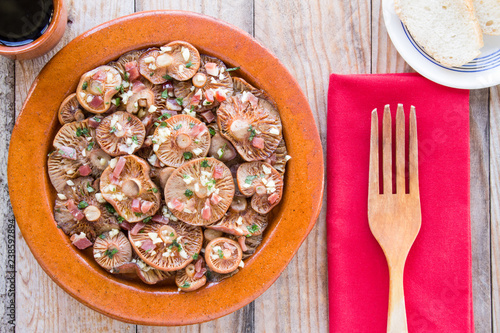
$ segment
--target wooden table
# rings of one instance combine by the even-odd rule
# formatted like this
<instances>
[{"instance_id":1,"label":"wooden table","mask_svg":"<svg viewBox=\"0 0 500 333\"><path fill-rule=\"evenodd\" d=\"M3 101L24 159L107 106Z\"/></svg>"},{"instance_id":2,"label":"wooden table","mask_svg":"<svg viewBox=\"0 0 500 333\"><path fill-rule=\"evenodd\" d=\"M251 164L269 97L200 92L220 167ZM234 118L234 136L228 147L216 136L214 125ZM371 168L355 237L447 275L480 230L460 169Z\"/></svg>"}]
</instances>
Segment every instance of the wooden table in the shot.
<instances>
[{"instance_id":1,"label":"wooden table","mask_svg":"<svg viewBox=\"0 0 500 333\"><path fill-rule=\"evenodd\" d=\"M286 0L101 0L87 1L67 0L68 26L64 37L55 50L43 57L29 61L12 61L0 58L0 127L0 194L2 199L0 257L0 331L10 331L13 327L9 321L13 311L11 300L15 294L17 332L298 332L328 332L328 309L325 206L315 227L291 263L274 285L253 303L230 315L208 323L180 328L158 328L132 325L113 320L84 306L62 291L40 268L25 243L19 230L15 227L15 248L13 214L8 199L6 177L8 144L13 126L31 84L46 62L62 47L78 35L100 23L141 10L164 9L180 9L198 12L219 18L237 26L253 35L277 56L297 79L308 98L324 145L326 141L326 101L329 73L378 73L411 71L409 67L398 54L388 38L382 18L381 0L318 0L314 1ZM471 201L475 324L477 332L500 332L500 159L494 158L500 155L500 88L471 91Z\"/></svg>"}]
</instances>

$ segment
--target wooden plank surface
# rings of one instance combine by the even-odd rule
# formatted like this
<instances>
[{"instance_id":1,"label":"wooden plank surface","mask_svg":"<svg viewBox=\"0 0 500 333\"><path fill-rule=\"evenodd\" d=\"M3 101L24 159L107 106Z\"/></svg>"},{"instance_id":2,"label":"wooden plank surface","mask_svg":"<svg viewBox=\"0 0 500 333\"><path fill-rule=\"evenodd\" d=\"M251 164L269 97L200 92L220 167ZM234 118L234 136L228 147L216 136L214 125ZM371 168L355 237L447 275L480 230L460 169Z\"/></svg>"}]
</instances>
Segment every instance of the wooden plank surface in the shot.
<instances>
[{"instance_id":1,"label":"wooden plank surface","mask_svg":"<svg viewBox=\"0 0 500 333\"><path fill-rule=\"evenodd\" d=\"M102 22L140 10L163 9L178 9L194 11L225 20L254 35L280 59L295 77L308 98L325 148L326 136L326 101L329 73L365 73L404 72L412 70L398 54L387 36L381 12L381 0L320 0L305 2L298 0L251 0L136 0L110 1L99 0L92 2L66 0L69 12L69 25L63 41L48 55L31 61L15 62L0 58L0 110L4 116L0 121L2 132L0 179L6 179L7 146L14 119L14 105L18 113L32 82L42 67L59 48L84 31ZM83 306L56 286L37 264L18 231L16 241L17 257L16 268L17 332L274 332L328 332L328 325L325 202L317 224L288 267L273 286L253 303L231 315L205 324L176 328L164 328L129 325L110 319ZM500 155L500 89L492 88L489 97L487 89L471 93L471 203L473 255L474 306L477 332L500 332L500 166L495 157ZM8 241L0 242L0 301L7 299L9 286L3 282L8 274ZM6 187L4 182L0 188L0 195L3 200L1 223L5 231L12 216ZM9 331L7 304L0 308L0 332ZM491 211L491 236L490 231L490 207Z\"/></svg>"},{"instance_id":2,"label":"wooden plank surface","mask_svg":"<svg viewBox=\"0 0 500 333\"><path fill-rule=\"evenodd\" d=\"M16 283L17 322L16 331L21 333L28 332L136 332L135 325L125 324L102 315L84 306L67 294L54 283L40 267L37 263L23 239L18 229L16 242L17 254L16 264L17 268ZM120 2L114 1L67 1L68 15L68 26L62 41L58 45L55 50L44 56L33 60L16 62L15 74L16 82L16 111L19 112L31 84L44 65L60 48L78 35L96 25L116 17L132 13L134 9L134 0L121 0Z\"/></svg>"}]
</instances>

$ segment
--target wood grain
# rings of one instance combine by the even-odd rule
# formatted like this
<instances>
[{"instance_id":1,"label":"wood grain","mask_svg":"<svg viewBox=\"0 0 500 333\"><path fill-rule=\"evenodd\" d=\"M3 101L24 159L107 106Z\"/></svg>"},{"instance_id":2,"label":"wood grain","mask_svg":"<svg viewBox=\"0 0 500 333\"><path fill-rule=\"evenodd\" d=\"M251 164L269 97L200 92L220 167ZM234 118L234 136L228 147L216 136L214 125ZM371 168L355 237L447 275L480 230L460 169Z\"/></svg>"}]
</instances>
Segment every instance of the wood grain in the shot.
<instances>
[{"instance_id":1,"label":"wood grain","mask_svg":"<svg viewBox=\"0 0 500 333\"><path fill-rule=\"evenodd\" d=\"M491 278L492 326L490 331L495 332L500 332L500 87L497 86L490 89L490 132L490 177L491 223ZM482 302L487 300L479 300L478 303Z\"/></svg>"},{"instance_id":2,"label":"wood grain","mask_svg":"<svg viewBox=\"0 0 500 333\"><path fill-rule=\"evenodd\" d=\"M54 283L40 267L37 263L23 239L21 233L17 229L17 256L16 261L17 267L16 284L17 322L16 331L21 332L136 332L135 325L125 324L102 315L84 306L67 294ZM78 35L96 25L116 17L132 13L134 9L134 0L88 2L75 0L66 2L68 10L68 25L64 37L55 49L45 56L29 61L16 62L16 110L19 111L33 81L46 62L64 45Z\"/></svg>"},{"instance_id":3,"label":"wood grain","mask_svg":"<svg viewBox=\"0 0 500 333\"><path fill-rule=\"evenodd\" d=\"M153 10L157 9L186 10L193 11L221 19L238 27L253 35L253 5L251 1L243 0L217 0L213 1L205 0L193 0L189 1L179 0L137 0L136 5L136 10ZM241 332L247 333L254 332L254 315L255 311L254 304L252 303L244 308L220 319L203 324L176 328L165 328L145 326L138 326L138 332L144 333L167 332Z\"/></svg>"},{"instance_id":4,"label":"wood grain","mask_svg":"<svg viewBox=\"0 0 500 333\"><path fill-rule=\"evenodd\" d=\"M14 235L14 216L10 205L7 182L7 168L8 146L15 118L14 109L14 61L1 57L0 60L0 115L0 126L1 130L0 135L0 197L3 204L0 207L0 230L3 230L0 234L0 305L0 331L4 330L8 331L14 328L15 305L10 302L15 300L15 238L11 237Z\"/></svg>"},{"instance_id":5,"label":"wood grain","mask_svg":"<svg viewBox=\"0 0 500 333\"><path fill-rule=\"evenodd\" d=\"M470 91L470 145L471 153L470 157L471 177L471 226L473 293L475 328L476 332L491 332L491 285L490 276L491 272L490 247L490 192L489 188L490 180L490 147L488 103L488 89Z\"/></svg>"}]
</instances>

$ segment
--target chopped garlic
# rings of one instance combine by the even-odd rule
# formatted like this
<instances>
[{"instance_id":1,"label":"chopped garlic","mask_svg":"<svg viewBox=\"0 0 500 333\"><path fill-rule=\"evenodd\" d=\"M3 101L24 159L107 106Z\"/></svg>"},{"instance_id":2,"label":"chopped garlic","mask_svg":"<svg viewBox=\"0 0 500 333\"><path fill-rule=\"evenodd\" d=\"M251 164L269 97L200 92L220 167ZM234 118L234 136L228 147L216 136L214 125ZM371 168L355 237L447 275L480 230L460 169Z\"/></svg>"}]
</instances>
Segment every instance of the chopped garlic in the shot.
<instances>
[{"instance_id":1,"label":"chopped garlic","mask_svg":"<svg viewBox=\"0 0 500 333\"><path fill-rule=\"evenodd\" d=\"M121 201L123 201L126 197L121 193L117 193L115 196L116 200Z\"/></svg>"},{"instance_id":2,"label":"chopped garlic","mask_svg":"<svg viewBox=\"0 0 500 333\"><path fill-rule=\"evenodd\" d=\"M86 149L83 149L82 152L82 156L86 157Z\"/></svg>"},{"instance_id":3,"label":"chopped garlic","mask_svg":"<svg viewBox=\"0 0 500 333\"><path fill-rule=\"evenodd\" d=\"M188 259L189 257L187 253L186 253L184 249L182 249L179 253L182 258L184 259Z\"/></svg>"},{"instance_id":4,"label":"chopped garlic","mask_svg":"<svg viewBox=\"0 0 500 333\"><path fill-rule=\"evenodd\" d=\"M159 144L154 144L153 147L153 151L156 152L157 152L159 148Z\"/></svg>"},{"instance_id":5,"label":"chopped garlic","mask_svg":"<svg viewBox=\"0 0 500 333\"><path fill-rule=\"evenodd\" d=\"M167 47L160 47L160 53L163 53L172 51L172 48L169 46L165 46Z\"/></svg>"},{"instance_id":6,"label":"chopped garlic","mask_svg":"<svg viewBox=\"0 0 500 333\"><path fill-rule=\"evenodd\" d=\"M70 169L66 171L66 174L71 175L75 173L75 171Z\"/></svg>"},{"instance_id":7,"label":"chopped garlic","mask_svg":"<svg viewBox=\"0 0 500 333\"><path fill-rule=\"evenodd\" d=\"M162 239L161 238L157 238L151 242L154 244L163 243Z\"/></svg>"},{"instance_id":8,"label":"chopped garlic","mask_svg":"<svg viewBox=\"0 0 500 333\"><path fill-rule=\"evenodd\" d=\"M275 127L271 127L269 131L269 133L274 135L278 135L280 134L279 130Z\"/></svg>"},{"instance_id":9,"label":"chopped garlic","mask_svg":"<svg viewBox=\"0 0 500 333\"><path fill-rule=\"evenodd\" d=\"M187 177L183 177L184 182L189 185L194 179L192 176L188 175L185 176Z\"/></svg>"},{"instance_id":10,"label":"chopped garlic","mask_svg":"<svg viewBox=\"0 0 500 333\"><path fill-rule=\"evenodd\" d=\"M158 238L158 234L154 232L150 232L147 234L150 239L154 241L154 240Z\"/></svg>"},{"instance_id":11,"label":"chopped garlic","mask_svg":"<svg viewBox=\"0 0 500 333\"><path fill-rule=\"evenodd\" d=\"M75 185L73 181L69 180L66 181L67 185L72 186L74 186Z\"/></svg>"},{"instance_id":12,"label":"chopped garlic","mask_svg":"<svg viewBox=\"0 0 500 333\"><path fill-rule=\"evenodd\" d=\"M222 73L224 69L225 68L221 68L221 72L219 76L219 80L222 81L224 80L224 75Z\"/></svg>"},{"instance_id":13,"label":"chopped garlic","mask_svg":"<svg viewBox=\"0 0 500 333\"><path fill-rule=\"evenodd\" d=\"M155 62L155 58L151 56L147 57L145 57L144 60L145 63L148 64L153 63Z\"/></svg>"},{"instance_id":14,"label":"chopped garlic","mask_svg":"<svg viewBox=\"0 0 500 333\"><path fill-rule=\"evenodd\" d=\"M130 85L131 84L127 81L123 81L122 85L123 85L124 88L128 88Z\"/></svg>"},{"instance_id":15,"label":"chopped garlic","mask_svg":"<svg viewBox=\"0 0 500 333\"><path fill-rule=\"evenodd\" d=\"M196 148L191 151L197 156L201 155L203 152L204 151L200 148Z\"/></svg>"},{"instance_id":16,"label":"chopped garlic","mask_svg":"<svg viewBox=\"0 0 500 333\"><path fill-rule=\"evenodd\" d=\"M113 74L110 72L108 72L106 78L106 82L109 83L113 81Z\"/></svg>"},{"instance_id":17,"label":"chopped garlic","mask_svg":"<svg viewBox=\"0 0 500 333\"><path fill-rule=\"evenodd\" d=\"M114 169L118 161L118 158L113 158L115 159L111 159L109 162L109 166L112 168L110 169Z\"/></svg>"},{"instance_id":18,"label":"chopped garlic","mask_svg":"<svg viewBox=\"0 0 500 333\"><path fill-rule=\"evenodd\" d=\"M94 97L92 96L94 95L91 95L87 96L86 102L89 103L91 103Z\"/></svg>"},{"instance_id":19,"label":"chopped garlic","mask_svg":"<svg viewBox=\"0 0 500 333\"><path fill-rule=\"evenodd\" d=\"M154 250L153 250L150 252L148 253L153 256L156 255L157 252Z\"/></svg>"},{"instance_id":20,"label":"chopped garlic","mask_svg":"<svg viewBox=\"0 0 500 333\"><path fill-rule=\"evenodd\" d=\"M271 170L272 172L271 168L268 167L264 165L262 167L264 175L265 174L271 174Z\"/></svg>"},{"instance_id":21,"label":"chopped garlic","mask_svg":"<svg viewBox=\"0 0 500 333\"><path fill-rule=\"evenodd\" d=\"M183 73L185 68L185 66L181 64L180 66L179 64L178 71L179 73Z\"/></svg>"},{"instance_id":22,"label":"chopped garlic","mask_svg":"<svg viewBox=\"0 0 500 333\"><path fill-rule=\"evenodd\" d=\"M102 257L102 252L99 252L94 254L94 258L97 258L95 259L100 258Z\"/></svg>"},{"instance_id":23,"label":"chopped garlic","mask_svg":"<svg viewBox=\"0 0 500 333\"><path fill-rule=\"evenodd\" d=\"M149 64L148 68L154 71L155 70L157 69L156 65L152 63L150 64Z\"/></svg>"},{"instance_id":24,"label":"chopped garlic","mask_svg":"<svg viewBox=\"0 0 500 333\"><path fill-rule=\"evenodd\" d=\"M238 266L241 268L244 268L244 262L241 260Z\"/></svg>"},{"instance_id":25,"label":"chopped garlic","mask_svg":"<svg viewBox=\"0 0 500 333\"><path fill-rule=\"evenodd\" d=\"M182 47L181 50L181 52L185 62L189 62L188 61L190 57L190 53L188 48L184 47Z\"/></svg>"},{"instance_id":26,"label":"chopped garlic","mask_svg":"<svg viewBox=\"0 0 500 333\"><path fill-rule=\"evenodd\" d=\"M101 193L96 193L95 196L96 200L100 203L106 203L106 201L103 197Z\"/></svg>"},{"instance_id":27,"label":"chopped garlic","mask_svg":"<svg viewBox=\"0 0 500 333\"><path fill-rule=\"evenodd\" d=\"M190 91L194 91L195 90L195 86L191 86Z\"/></svg>"},{"instance_id":28,"label":"chopped garlic","mask_svg":"<svg viewBox=\"0 0 500 333\"><path fill-rule=\"evenodd\" d=\"M158 108L154 105L151 105L148 110L149 113L152 113L156 111L157 109Z\"/></svg>"},{"instance_id":29,"label":"chopped garlic","mask_svg":"<svg viewBox=\"0 0 500 333\"><path fill-rule=\"evenodd\" d=\"M142 241L137 241L133 243L135 244L134 245L137 247L143 246L142 245Z\"/></svg>"},{"instance_id":30,"label":"chopped garlic","mask_svg":"<svg viewBox=\"0 0 500 333\"><path fill-rule=\"evenodd\" d=\"M85 98L86 94L84 92L80 92L80 96L83 100Z\"/></svg>"},{"instance_id":31,"label":"chopped garlic","mask_svg":"<svg viewBox=\"0 0 500 333\"><path fill-rule=\"evenodd\" d=\"M213 260L219 259L219 256L217 255L212 254L211 257Z\"/></svg>"},{"instance_id":32,"label":"chopped garlic","mask_svg":"<svg viewBox=\"0 0 500 333\"><path fill-rule=\"evenodd\" d=\"M285 157L285 161L289 161L292 157L290 155L286 155Z\"/></svg>"},{"instance_id":33,"label":"chopped garlic","mask_svg":"<svg viewBox=\"0 0 500 333\"><path fill-rule=\"evenodd\" d=\"M237 220L236 222L238 225L242 225L243 218L240 216Z\"/></svg>"},{"instance_id":34,"label":"chopped garlic","mask_svg":"<svg viewBox=\"0 0 500 333\"><path fill-rule=\"evenodd\" d=\"M245 188L249 188L253 186L250 184L244 183L243 186Z\"/></svg>"},{"instance_id":35,"label":"chopped garlic","mask_svg":"<svg viewBox=\"0 0 500 333\"><path fill-rule=\"evenodd\" d=\"M112 238L119 234L119 230L117 229L113 229L108 233L110 234L108 234L110 238Z\"/></svg>"},{"instance_id":36,"label":"chopped garlic","mask_svg":"<svg viewBox=\"0 0 500 333\"><path fill-rule=\"evenodd\" d=\"M148 158L148 162L152 165L154 165L155 164L157 160L157 156L154 154L153 154Z\"/></svg>"},{"instance_id":37,"label":"chopped garlic","mask_svg":"<svg viewBox=\"0 0 500 333\"><path fill-rule=\"evenodd\" d=\"M219 148L217 152L218 157L221 158L222 158L222 157L224 153L223 149L221 148Z\"/></svg>"},{"instance_id":38,"label":"chopped garlic","mask_svg":"<svg viewBox=\"0 0 500 333\"><path fill-rule=\"evenodd\" d=\"M67 198L64 194L58 193L57 195L59 199L63 200L67 200Z\"/></svg>"},{"instance_id":39,"label":"chopped garlic","mask_svg":"<svg viewBox=\"0 0 500 333\"><path fill-rule=\"evenodd\" d=\"M190 214L194 213L192 211L186 208L182 211L185 213Z\"/></svg>"},{"instance_id":40,"label":"chopped garlic","mask_svg":"<svg viewBox=\"0 0 500 333\"><path fill-rule=\"evenodd\" d=\"M106 189L107 192L115 192L116 190L116 186L111 184L107 186Z\"/></svg>"}]
</instances>

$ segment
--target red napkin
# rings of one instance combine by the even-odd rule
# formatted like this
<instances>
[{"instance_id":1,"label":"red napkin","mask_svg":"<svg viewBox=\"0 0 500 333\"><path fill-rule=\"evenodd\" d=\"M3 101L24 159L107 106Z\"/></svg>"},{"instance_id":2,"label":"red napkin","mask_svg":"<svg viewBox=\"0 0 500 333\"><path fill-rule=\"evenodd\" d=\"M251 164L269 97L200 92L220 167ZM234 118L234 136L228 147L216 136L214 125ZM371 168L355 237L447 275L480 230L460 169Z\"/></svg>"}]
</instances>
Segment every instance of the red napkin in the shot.
<instances>
[{"instance_id":1,"label":"red napkin","mask_svg":"<svg viewBox=\"0 0 500 333\"><path fill-rule=\"evenodd\" d=\"M398 102L404 104L407 121L411 104L416 107L419 149L419 162L422 226L406 262L404 284L409 332L473 332L470 221L469 164L469 91L446 88L415 74L383 74L379 75L331 75L328 99L328 137L327 141L328 189L328 218L329 308L331 332L386 332L389 280L387 264L382 251L369 229L367 214L367 203L369 160L370 116L372 110L377 107L380 116L385 104L390 104L394 118Z\"/></svg>"}]
</instances>

